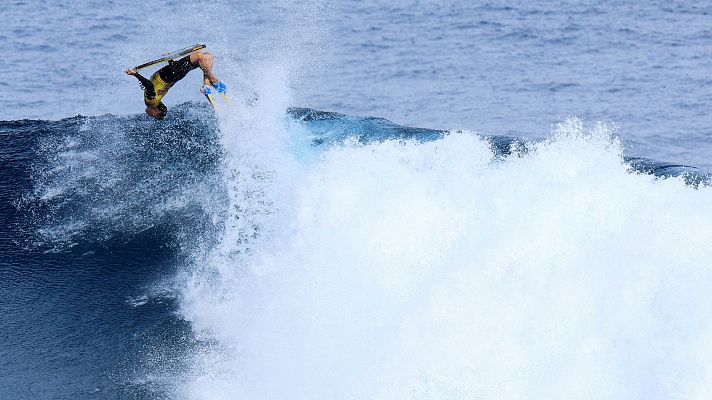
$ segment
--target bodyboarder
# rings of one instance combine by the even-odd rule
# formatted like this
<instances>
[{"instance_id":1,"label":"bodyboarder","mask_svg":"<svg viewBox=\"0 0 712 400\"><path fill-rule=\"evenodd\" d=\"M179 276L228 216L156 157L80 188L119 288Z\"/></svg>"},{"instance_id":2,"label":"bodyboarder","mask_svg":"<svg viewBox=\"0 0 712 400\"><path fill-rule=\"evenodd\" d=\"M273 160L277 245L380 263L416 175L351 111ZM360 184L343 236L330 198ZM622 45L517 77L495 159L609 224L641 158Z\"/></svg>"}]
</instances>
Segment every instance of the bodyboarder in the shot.
<instances>
[{"instance_id":1,"label":"bodyboarder","mask_svg":"<svg viewBox=\"0 0 712 400\"><path fill-rule=\"evenodd\" d=\"M226 95L226 85L219 80L212 70L213 62L213 55L207 52L203 53L195 51L177 61L169 60L168 64L151 75L150 79L147 79L141 75L134 69L126 69L126 74L134 76L139 80L144 90L144 102L146 106L145 112L152 117L160 120L166 117L167 111L167 107L162 103L162 99L170 88L177 82L184 78L191 70L199 68L203 71L203 85L200 90L207 98L212 105L212 89L214 89L219 93Z\"/></svg>"}]
</instances>

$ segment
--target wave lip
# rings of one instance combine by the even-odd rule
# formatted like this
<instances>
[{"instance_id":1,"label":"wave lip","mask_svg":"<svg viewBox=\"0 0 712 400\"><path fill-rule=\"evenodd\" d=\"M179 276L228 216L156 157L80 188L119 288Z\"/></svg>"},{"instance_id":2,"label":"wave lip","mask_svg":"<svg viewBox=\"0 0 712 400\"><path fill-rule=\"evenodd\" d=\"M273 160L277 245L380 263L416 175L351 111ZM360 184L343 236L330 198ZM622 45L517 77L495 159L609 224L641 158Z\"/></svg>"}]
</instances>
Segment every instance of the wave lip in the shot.
<instances>
[{"instance_id":1,"label":"wave lip","mask_svg":"<svg viewBox=\"0 0 712 400\"><path fill-rule=\"evenodd\" d=\"M450 131L402 126L383 118L350 116L334 112L323 111L305 108L292 108L287 111L293 118L307 126L307 131L316 136L313 141L314 145L331 144L344 140L356 138L359 142L366 143L373 141L394 139L399 140L406 140L413 139L421 141L439 140ZM711 185L712 181L712 172L695 166L665 162L638 156L623 156L624 162L629 165L632 171L652 175L660 178L681 177L689 184L696 187L701 184ZM491 143L493 152L498 156L508 156L514 153L520 154L527 151L535 143L519 137L482 135Z\"/></svg>"}]
</instances>

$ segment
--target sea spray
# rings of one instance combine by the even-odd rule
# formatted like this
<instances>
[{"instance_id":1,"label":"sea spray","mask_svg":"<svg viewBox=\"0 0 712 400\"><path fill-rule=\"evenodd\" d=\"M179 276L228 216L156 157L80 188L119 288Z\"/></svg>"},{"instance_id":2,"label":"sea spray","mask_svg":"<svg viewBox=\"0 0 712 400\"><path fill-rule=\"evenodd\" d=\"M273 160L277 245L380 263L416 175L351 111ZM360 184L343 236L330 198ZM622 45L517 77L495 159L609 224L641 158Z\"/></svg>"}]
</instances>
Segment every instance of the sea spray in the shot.
<instances>
[{"instance_id":1,"label":"sea spray","mask_svg":"<svg viewBox=\"0 0 712 400\"><path fill-rule=\"evenodd\" d=\"M453 133L429 143L392 140L363 144L348 141L330 148L308 164L291 170L290 185L274 185L277 173L266 181L252 180L269 197L276 186L282 188L267 208L275 212L257 222L271 235L246 257L225 257L226 252L241 253L244 243L227 230L218 258L208 260L220 273L213 276L221 292L186 291L187 314L196 328L218 343L202 361L188 390L190 398L384 398L678 398L703 398L710 385L710 353L706 338L712 334L711 307L707 289L712 283L712 227L712 191L709 187L691 188L680 178L663 179L632 173L622 159L619 145L604 125L587 126L572 119L527 153L503 159L494 156L488 141L473 133ZM240 197L242 213L263 207L267 198Z\"/></svg>"},{"instance_id":2,"label":"sea spray","mask_svg":"<svg viewBox=\"0 0 712 400\"><path fill-rule=\"evenodd\" d=\"M235 313L235 300L238 293L244 293L240 286L253 280L249 278L257 255L265 253L275 239L274 230L281 226L275 221L281 211L281 194L289 184L289 178L296 166L286 129L287 123L284 112L287 108L288 90L285 86L287 70L274 65L266 65L256 75L255 92L248 94L246 98L236 97L229 101L220 101L216 108L222 144L225 150L222 168L223 184L227 191L228 202L225 213L215 215L215 224L221 227L222 233L217 241L207 241L194 255L184 276L183 301L183 315L192 322L196 335L216 345L201 348L195 355L195 379L187 391L198 398L212 392L203 384L213 385L211 378L226 376L230 377L235 369L230 366L237 354L238 343L232 341L231 331L217 330L223 320L232 320ZM206 306L210 308L212 315L204 313ZM224 374L216 375L216 370L225 370Z\"/></svg>"},{"instance_id":3,"label":"sea spray","mask_svg":"<svg viewBox=\"0 0 712 400\"><path fill-rule=\"evenodd\" d=\"M32 216L32 224L26 228L32 232L31 247L40 247L58 251L78 245L103 243L122 235L128 237L161 224L172 225L171 235L182 238L173 243L179 247L192 239L196 232L204 230L204 215L215 215L222 207L222 198L216 166L221 158L221 147L217 145L215 121L210 118L207 106L186 103L171 110L172 118L158 122L144 116L118 117L111 115L96 117L76 117L55 122L33 121L28 123L28 128L38 141L32 173L33 186L17 203L17 207ZM213 196L208 197L201 194L211 191ZM182 226L193 227L188 232Z\"/></svg>"}]
</instances>

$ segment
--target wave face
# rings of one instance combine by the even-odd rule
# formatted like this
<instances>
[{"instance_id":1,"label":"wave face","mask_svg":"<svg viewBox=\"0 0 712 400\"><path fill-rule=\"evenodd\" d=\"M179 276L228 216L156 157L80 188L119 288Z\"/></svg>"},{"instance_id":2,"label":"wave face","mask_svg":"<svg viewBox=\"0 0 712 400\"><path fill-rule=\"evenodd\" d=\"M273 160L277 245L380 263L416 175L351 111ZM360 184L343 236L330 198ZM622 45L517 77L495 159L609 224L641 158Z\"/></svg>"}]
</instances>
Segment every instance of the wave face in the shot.
<instances>
[{"instance_id":1,"label":"wave face","mask_svg":"<svg viewBox=\"0 0 712 400\"><path fill-rule=\"evenodd\" d=\"M142 116L120 117L110 116L69 118L59 121L0 121L0 257L0 303L2 342L0 353L0 399L73 398L154 399L176 394L174 380L184 375L191 353L200 346L192 337L190 325L177 315L179 308L175 277L198 240L207 240L218 231L213 220L224 208L226 195L218 169L222 156L215 123L205 107L186 104L173 110L174 117L157 125Z\"/></svg>"},{"instance_id":2,"label":"wave face","mask_svg":"<svg viewBox=\"0 0 712 400\"><path fill-rule=\"evenodd\" d=\"M123 398L259 399L372 398L708 398L712 380L711 314L712 196L709 173L695 168L625 157L620 143L606 126L569 119L542 141L403 127L383 119L357 117L302 108L286 109L285 89L262 81L265 94L250 107L218 110L214 116L206 107L189 103L173 108L171 118L157 123L141 116L74 118L55 122L31 121L1 122L0 131L17 144L34 135L34 152L23 160L29 183L22 198L14 198L23 250L37 260L65 265L44 273L67 273L82 297L54 297L69 302L87 318L59 321L75 334L62 345L80 351L87 343L120 342L116 350L93 346L109 355L74 359L87 367L64 370L66 381L83 377L81 388L65 392L80 397L92 392ZM54 345L50 332L36 337L37 347ZM8 354L21 362L25 349L12 345ZM89 320L108 329L83 330ZM99 283L107 288L99 296L91 289ZM107 312L96 317L97 303Z\"/></svg>"}]
</instances>

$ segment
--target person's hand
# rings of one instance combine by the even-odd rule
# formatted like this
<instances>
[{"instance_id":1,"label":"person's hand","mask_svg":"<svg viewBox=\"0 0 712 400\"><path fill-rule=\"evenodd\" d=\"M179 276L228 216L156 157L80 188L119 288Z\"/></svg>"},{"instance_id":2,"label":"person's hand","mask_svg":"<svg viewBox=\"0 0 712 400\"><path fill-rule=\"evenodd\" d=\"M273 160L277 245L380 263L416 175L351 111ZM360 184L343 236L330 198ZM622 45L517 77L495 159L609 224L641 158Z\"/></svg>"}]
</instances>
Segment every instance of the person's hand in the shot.
<instances>
[{"instance_id":1,"label":"person's hand","mask_svg":"<svg viewBox=\"0 0 712 400\"><path fill-rule=\"evenodd\" d=\"M132 75L132 76L137 74L137 71L133 69L128 68L125 72L128 75Z\"/></svg>"}]
</instances>

